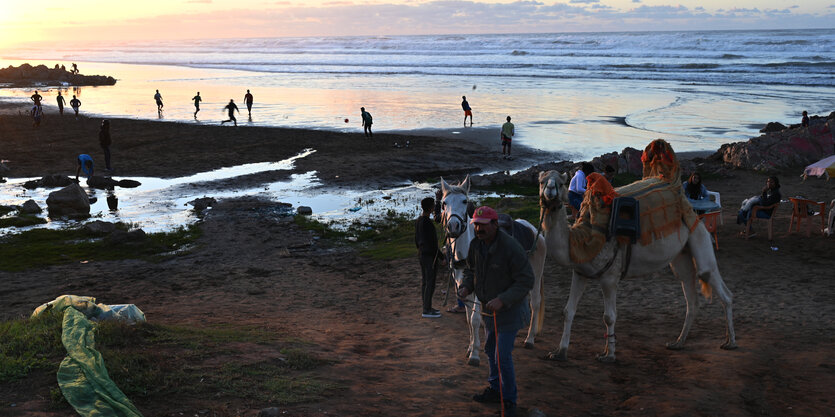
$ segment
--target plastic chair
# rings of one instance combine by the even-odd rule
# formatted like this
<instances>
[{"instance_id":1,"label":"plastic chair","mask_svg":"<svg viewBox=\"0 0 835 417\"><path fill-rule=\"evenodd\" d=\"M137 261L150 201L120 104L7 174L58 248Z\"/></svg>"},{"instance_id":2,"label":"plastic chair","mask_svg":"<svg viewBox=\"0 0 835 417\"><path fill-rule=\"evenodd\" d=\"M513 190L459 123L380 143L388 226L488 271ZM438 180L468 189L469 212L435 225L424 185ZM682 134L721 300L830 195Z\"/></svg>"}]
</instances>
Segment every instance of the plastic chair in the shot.
<instances>
[{"instance_id":1,"label":"plastic chair","mask_svg":"<svg viewBox=\"0 0 835 417\"><path fill-rule=\"evenodd\" d=\"M721 201L720 194L719 192L707 191L708 198L715 202L720 208L719 207L719 211L721 214ZM723 215L722 217L720 214L719 218L719 224L724 225Z\"/></svg>"},{"instance_id":2,"label":"plastic chair","mask_svg":"<svg viewBox=\"0 0 835 417\"><path fill-rule=\"evenodd\" d=\"M811 236L812 221L810 217L819 216L821 221L821 227L820 231L823 232L825 225L825 202L819 202L811 200L799 198L789 198L793 205L791 218L787 234L792 234L792 225L795 224L795 232L799 232L800 224L804 219L808 219L807 230L807 237ZM812 207L817 208L817 213L811 210Z\"/></svg>"},{"instance_id":3,"label":"plastic chair","mask_svg":"<svg viewBox=\"0 0 835 417\"><path fill-rule=\"evenodd\" d=\"M708 232L713 234L713 238L716 250L720 249L719 248L718 243L718 237L717 233L718 225L721 221L721 212L710 212L698 216L703 223Z\"/></svg>"},{"instance_id":4,"label":"plastic chair","mask_svg":"<svg viewBox=\"0 0 835 417\"><path fill-rule=\"evenodd\" d=\"M754 206L752 209L746 225L745 234L745 239L749 239L753 221L756 219L761 219L766 220L767 224L768 236L769 241L773 240L773 221L776 216L777 211L779 207L779 202L768 206ZM770 208L772 210L770 215L768 212Z\"/></svg>"}]
</instances>

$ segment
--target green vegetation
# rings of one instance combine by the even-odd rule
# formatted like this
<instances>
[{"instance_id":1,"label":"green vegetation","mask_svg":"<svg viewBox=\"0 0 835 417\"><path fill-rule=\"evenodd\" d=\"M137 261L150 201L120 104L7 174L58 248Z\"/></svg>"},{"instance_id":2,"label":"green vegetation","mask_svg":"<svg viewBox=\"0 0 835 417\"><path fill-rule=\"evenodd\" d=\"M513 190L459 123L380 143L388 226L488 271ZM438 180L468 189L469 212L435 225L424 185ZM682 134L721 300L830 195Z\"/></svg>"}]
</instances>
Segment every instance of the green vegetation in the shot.
<instances>
[{"instance_id":1,"label":"green vegetation","mask_svg":"<svg viewBox=\"0 0 835 417\"><path fill-rule=\"evenodd\" d=\"M112 380L134 403L153 402L156 396L192 395L200 398L214 396L221 392L226 396L273 403L287 404L321 400L327 392L340 387L319 379L313 372L331 362L316 357L309 352L310 343L284 337L259 327L234 325L214 326L200 328L142 323L133 326L111 320L98 323L96 330L96 347L102 355ZM40 317L0 322L0 384L13 383L39 372L53 375L66 354L60 341L63 313L47 313ZM53 408L68 408L56 382L49 394ZM254 359L247 353L254 347L267 353L264 359Z\"/></svg>"},{"instance_id":2,"label":"green vegetation","mask_svg":"<svg viewBox=\"0 0 835 417\"><path fill-rule=\"evenodd\" d=\"M0 218L0 228L11 227L23 227L40 224L45 224L46 220L42 218L32 215L23 214L17 216L5 218Z\"/></svg>"},{"instance_id":3,"label":"green vegetation","mask_svg":"<svg viewBox=\"0 0 835 417\"><path fill-rule=\"evenodd\" d=\"M362 222L356 221L343 227L336 227L305 216L295 216L295 223L301 227L315 232L322 237L344 240L349 244L357 246L361 254L377 259L397 259L414 256L416 252L414 244L414 220L404 215L399 215L391 211L387 218L368 222ZM439 237L441 234L440 227L438 229Z\"/></svg>"},{"instance_id":4,"label":"green vegetation","mask_svg":"<svg viewBox=\"0 0 835 417\"><path fill-rule=\"evenodd\" d=\"M15 207L7 206L0 205L0 216L3 216L13 211L17 210Z\"/></svg>"},{"instance_id":5,"label":"green vegetation","mask_svg":"<svg viewBox=\"0 0 835 417\"><path fill-rule=\"evenodd\" d=\"M92 233L83 228L59 230L36 229L13 235L0 238L0 271L21 271L27 269L81 261L112 260L137 258L150 259L182 248L196 241L200 234L199 228L193 225L188 227L182 227L172 232L148 234L146 239L120 243L109 242L106 235ZM129 226L122 224L117 226L124 230Z\"/></svg>"}]
</instances>

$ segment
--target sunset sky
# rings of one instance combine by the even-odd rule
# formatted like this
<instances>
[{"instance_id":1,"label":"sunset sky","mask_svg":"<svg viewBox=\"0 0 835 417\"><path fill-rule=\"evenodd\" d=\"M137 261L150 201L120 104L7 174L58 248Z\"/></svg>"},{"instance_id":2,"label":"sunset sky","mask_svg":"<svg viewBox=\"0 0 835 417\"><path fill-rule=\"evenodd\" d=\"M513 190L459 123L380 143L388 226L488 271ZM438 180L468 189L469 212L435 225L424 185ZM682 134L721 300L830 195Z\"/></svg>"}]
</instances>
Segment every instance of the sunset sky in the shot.
<instances>
[{"instance_id":1,"label":"sunset sky","mask_svg":"<svg viewBox=\"0 0 835 417\"><path fill-rule=\"evenodd\" d=\"M608 0L508 1L492 0L458 1L389 0L375 1L158 0L129 1L71 0L42 0L35 3L16 0L0 0L0 48L16 47L26 42L77 42L209 38L342 35L387 35L410 34L570 32L668 30L835 28L835 0Z\"/></svg>"}]
</instances>

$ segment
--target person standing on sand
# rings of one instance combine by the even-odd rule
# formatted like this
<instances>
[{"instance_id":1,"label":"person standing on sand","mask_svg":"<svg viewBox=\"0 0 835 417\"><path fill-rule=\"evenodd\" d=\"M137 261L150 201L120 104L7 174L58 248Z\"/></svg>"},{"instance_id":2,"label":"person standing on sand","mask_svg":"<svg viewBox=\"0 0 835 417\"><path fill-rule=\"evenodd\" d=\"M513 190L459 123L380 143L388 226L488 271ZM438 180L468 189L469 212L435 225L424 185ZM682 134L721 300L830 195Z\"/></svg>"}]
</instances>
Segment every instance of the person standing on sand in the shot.
<instances>
[{"instance_id":1,"label":"person standing on sand","mask_svg":"<svg viewBox=\"0 0 835 417\"><path fill-rule=\"evenodd\" d=\"M111 164L111 155L109 147L112 143L110 132L110 124L109 120L103 120L101 126L99 134L99 139L100 145L104 152L106 169L108 171L112 171Z\"/></svg>"},{"instance_id":2,"label":"person standing on sand","mask_svg":"<svg viewBox=\"0 0 835 417\"><path fill-rule=\"evenodd\" d=\"M516 417L517 388L512 353L517 333L525 324L525 318L530 314L528 295L534 284L534 275L525 251L519 243L504 231L499 230L497 212L486 205L476 209L471 221L475 228L476 237L471 242L464 271L464 277L458 291L458 296L463 299L473 292L483 304L483 314L491 317L484 320L486 337L484 348L489 364L488 386L482 392L473 396L473 400L482 403L502 403L503 416Z\"/></svg>"},{"instance_id":3,"label":"person standing on sand","mask_svg":"<svg viewBox=\"0 0 835 417\"><path fill-rule=\"evenodd\" d=\"M41 107L41 101L43 97L39 94L37 90L36 90L32 96L30 98L34 103L35 106L40 107Z\"/></svg>"},{"instance_id":4,"label":"person standing on sand","mask_svg":"<svg viewBox=\"0 0 835 417\"><path fill-rule=\"evenodd\" d=\"M234 122L234 125L237 126L237 122L235 117L234 112L239 110L237 106L234 102L233 99L230 99L230 102L223 108L228 110L228 112L229 120L225 120L221 122L221 126L225 123L230 121Z\"/></svg>"},{"instance_id":5,"label":"person standing on sand","mask_svg":"<svg viewBox=\"0 0 835 417\"><path fill-rule=\"evenodd\" d=\"M75 95L73 95L73 97L71 101L70 100L70 104L74 111L76 120L78 120L79 110L80 104L81 106L81 101L77 99Z\"/></svg>"},{"instance_id":6,"label":"person standing on sand","mask_svg":"<svg viewBox=\"0 0 835 417\"><path fill-rule=\"evenodd\" d=\"M248 116L251 120L251 111L254 99L252 94L251 94L249 89L248 88L247 92L244 97L244 101L248 111Z\"/></svg>"},{"instance_id":7,"label":"person standing on sand","mask_svg":"<svg viewBox=\"0 0 835 417\"><path fill-rule=\"evenodd\" d=\"M802 112L802 117L801 126L804 127L808 127L809 125L809 118L806 110Z\"/></svg>"},{"instance_id":8,"label":"person standing on sand","mask_svg":"<svg viewBox=\"0 0 835 417\"><path fill-rule=\"evenodd\" d=\"M364 107L361 107L362 126L364 127L364 132L366 137L370 137L373 138L373 133L371 128L373 121L371 114L368 112L366 112Z\"/></svg>"},{"instance_id":9,"label":"person standing on sand","mask_svg":"<svg viewBox=\"0 0 835 417\"><path fill-rule=\"evenodd\" d=\"M430 219L430 215L434 210L435 202L433 197L427 197L421 200L421 205L422 213L416 221L415 232L415 243L418 250L418 256L421 269L421 278L422 318L437 318L441 317L440 311L432 308L432 298L436 288L436 269L443 257L438 247L438 241L434 223Z\"/></svg>"},{"instance_id":10,"label":"person standing on sand","mask_svg":"<svg viewBox=\"0 0 835 417\"><path fill-rule=\"evenodd\" d=\"M196 116L197 114L200 110L200 101L201 103L202 99L200 96L200 92L197 92L197 95L192 98L193 102L194 101L195 112L194 113L194 118L196 121Z\"/></svg>"},{"instance_id":11,"label":"person standing on sand","mask_svg":"<svg viewBox=\"0 0 835 417\"><path fill-rule=\"evenodd\" d=\"M506 117L507 122L503 124L501 129L502 151L504 159L511 159L511 144L512 138L515 132L514 130L514 126L511 122L511 116Z\"/></svg>"},{"instance_id":12,"label":"person standing on sand","mask_svg":"<svg viewBox=\"0 0 835 417\"><path fill-rule=\"evenodd\" d=\"M62 116L65 103L65 99L63 95L62 97L61 91L58 91L58 94L56 98L60 115Z\"/></svg>"},{"instance_id":13,"label":"person standing on sand","mask_svg":"<svg viewBox=\"0 0 835 417\"><path fill-rule=\"evenodd\" d=\"M462 100L463 100L461 104L464 112L464 125L466 128L466 122L468 115L470 119L470 126L472 127L473 122L472 121L472 110L466 98L466 96L462 96Z\"/></svg>"},{"instance_id":14,"label":"person standing on sand","mask_svg":"<svg viewBox=\"0 0 835 417\"><path fill-rule=\"evenodd\" d=\"M161 113L163 108L163 104L162 97L158 89L157 88L154 98L158 109L158 113Z\"/></svg>"}]
</instances>

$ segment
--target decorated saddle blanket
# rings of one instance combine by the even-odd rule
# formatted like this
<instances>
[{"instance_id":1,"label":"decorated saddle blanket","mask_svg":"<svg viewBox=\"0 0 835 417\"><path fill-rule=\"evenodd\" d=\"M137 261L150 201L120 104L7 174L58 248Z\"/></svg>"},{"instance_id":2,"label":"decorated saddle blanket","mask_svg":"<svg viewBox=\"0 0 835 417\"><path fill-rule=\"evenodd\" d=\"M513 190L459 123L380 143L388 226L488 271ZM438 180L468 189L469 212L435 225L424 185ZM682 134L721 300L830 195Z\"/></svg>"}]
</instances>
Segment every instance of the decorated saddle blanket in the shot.
<instances>
[{"instance_id":1,"label":"decorated saddle blanket","mask_svg":"<svg viewBox=\"0 0 835 417\"><path fill-rule=\"evenodd\" d=\"M615 190L602 175L594 173L587 176L588 186L577 220L570 230L569 237L570 247L569 254L573 263L583 263L594 259L602 249L608 238L608 228L613 199L620 196L632 197L638 200L640 208L640 236L637 243L644 246L673 233L678 233L682 224L686 225L691 232L698 225L698 217L684 196L681 185L679 164L672 149L666 141L659 139L654 141L646 148L642 157L644 164L644 179L619 188Z\"/></svg>"}]
</instances>

